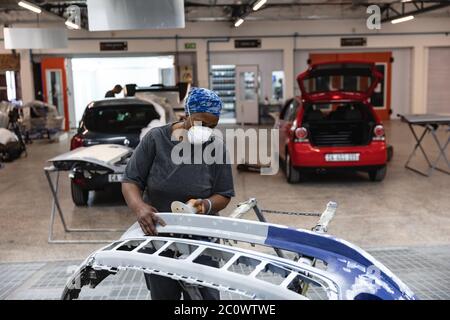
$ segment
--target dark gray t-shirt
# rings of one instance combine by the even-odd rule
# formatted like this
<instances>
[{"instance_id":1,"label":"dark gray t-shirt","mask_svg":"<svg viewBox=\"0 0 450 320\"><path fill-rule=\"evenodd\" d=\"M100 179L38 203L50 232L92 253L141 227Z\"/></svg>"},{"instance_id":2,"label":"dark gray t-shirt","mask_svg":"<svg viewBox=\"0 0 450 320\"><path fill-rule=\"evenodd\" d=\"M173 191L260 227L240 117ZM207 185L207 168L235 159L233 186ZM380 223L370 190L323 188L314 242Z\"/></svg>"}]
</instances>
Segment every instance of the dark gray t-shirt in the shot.
<instances>
[{"instance_id":1,"label":"dark gray t-shirt","mask_svg":"<svg viewBox=\"0 0 450 320\"><path fill-rule=\"evenodd\" d=\"M230 198L234 196L234 190L231 165L224 162L227 154L225 144L219 139L205 144L203 148L210 143L219 143L223 151L223 163L206 164L203 160L201 164L175 164L171 158L172 149L180 143L188 144L188 142L171 141L172 129L172 123L164 126L151 129L142 139L130 159L126 167L123 181L134 183L147 192L144 199L160 212L171 212L170 205L174 200L185 202L190 199L207 198L214 194L218 194ZM192 150L192 159L195 154Z\"/></svg>"}]
</instances>

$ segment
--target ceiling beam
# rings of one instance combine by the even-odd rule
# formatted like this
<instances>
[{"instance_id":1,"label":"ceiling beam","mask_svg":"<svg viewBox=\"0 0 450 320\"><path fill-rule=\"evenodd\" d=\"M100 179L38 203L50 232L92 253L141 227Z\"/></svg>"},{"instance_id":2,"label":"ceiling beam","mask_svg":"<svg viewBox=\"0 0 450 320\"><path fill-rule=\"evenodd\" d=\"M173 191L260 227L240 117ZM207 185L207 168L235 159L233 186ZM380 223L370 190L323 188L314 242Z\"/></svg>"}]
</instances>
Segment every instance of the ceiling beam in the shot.
<instances>
[{"instance_id":1,"label":"ceiling beam","mask_svg":"<svg viewBox=\"0 0 450 320\"><path fill-rule=\"evenodd\" d=\"M428 1L427 2L423 1L416 1L412 2L408 2L400 3L401 7L401 10L393 8L393 4L388 4L385 8L383 12L385 16L381 19L381 23L390 21L396 19L412 15L415 16L424 13L445 8L450 6L450 3L446 2L447 3L442 3L442 1L437 1L432 4Z\"/></svg>"},{"instance_id":2,"label":"ceiling beam","mask_svg":"<svg viewBox=\"0 0 450 320\"><path fill-rule=\"evenodd\" d=\"M42 11L41 15L56 18L53 22L60 21L64 24L66 18L64 15L65 9L71 5L75 5L79 6L82 10L87 8L87 4L83 2L73 2L73 1L65 3L55 3L48 1L35 1L27 0L27 1L40 7ZM81 24L80 29L87 29L87 21L82 12L81 17ZM14 11L27 11L27 10L17 5ZM35 20L43 23L46 21L40 18ZM15 22L17 24L22 22L22 19ZM24 21L23 23L27 23L29 21Z\"/></svg>"}]
</instances>

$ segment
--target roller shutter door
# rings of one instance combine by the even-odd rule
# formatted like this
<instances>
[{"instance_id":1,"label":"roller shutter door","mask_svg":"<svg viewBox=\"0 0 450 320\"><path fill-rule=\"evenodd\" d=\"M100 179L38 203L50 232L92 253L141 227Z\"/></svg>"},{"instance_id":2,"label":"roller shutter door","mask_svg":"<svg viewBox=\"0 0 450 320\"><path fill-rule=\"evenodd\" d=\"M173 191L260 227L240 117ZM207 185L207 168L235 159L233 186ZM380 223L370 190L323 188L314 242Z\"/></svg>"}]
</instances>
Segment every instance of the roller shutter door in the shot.
<instances>
[{"instance_id":1,"label":"roller shutter door","mask_svg":"<svg viewBox=\"0 0 450 320\"><path fill-rule=\"evenodd\" d=\"M445 113L450 114L450 46L445 48L430 48L428 62L428 79L427 108L427 113Z\"/></svg>"}]
</instances>

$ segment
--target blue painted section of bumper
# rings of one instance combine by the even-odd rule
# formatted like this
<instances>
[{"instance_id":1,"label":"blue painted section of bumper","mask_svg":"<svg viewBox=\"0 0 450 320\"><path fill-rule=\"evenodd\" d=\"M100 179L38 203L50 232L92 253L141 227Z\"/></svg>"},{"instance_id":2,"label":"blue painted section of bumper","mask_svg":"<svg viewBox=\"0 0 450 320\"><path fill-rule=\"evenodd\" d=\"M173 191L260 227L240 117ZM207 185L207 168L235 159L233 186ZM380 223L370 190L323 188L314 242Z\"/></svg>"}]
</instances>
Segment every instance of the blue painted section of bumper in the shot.
<instances>
[{"instance_id":1,"label":"blue painted section of bumper","mask_svg":"<svg viewBox=\"0 0 450 320\"><path fill-rule=\"evenodd\" d=\"M333 272L339 280L338 284L342 292L347 292L347 295L352 296L357 299L359 290L362 297L367 297L367 295L381 299L393 300L402 299L414 299L416 298L409 289L393 275L389 275L384 271L379 269L389 270L371 256L361 249L340 240L327 235L288 228L283 228L275 226L269 226L265 245L278 248L321 260L327 264L327 270Z\"/></svg>"}]
</instances>

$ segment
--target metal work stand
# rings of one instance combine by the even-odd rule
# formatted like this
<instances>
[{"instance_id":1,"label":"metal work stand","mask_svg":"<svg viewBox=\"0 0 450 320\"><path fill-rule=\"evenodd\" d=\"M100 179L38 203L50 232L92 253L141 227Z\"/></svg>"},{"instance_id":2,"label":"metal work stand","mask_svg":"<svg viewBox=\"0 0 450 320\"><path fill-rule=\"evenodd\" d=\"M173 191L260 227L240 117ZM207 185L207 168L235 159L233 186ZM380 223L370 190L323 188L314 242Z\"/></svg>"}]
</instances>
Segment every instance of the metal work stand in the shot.
<instances>
[{"instance_id":1,"label":"metal work stand","mask_svg":"<svg viewBox=\"0 0 450 320\"><path fill-rule=\"evenodd\" d=\"M316 216L320 217L319 223L313 228L314 231L321 232L326 232L328 224L334 216L337 206L336 202L330 202L327 204L327 208L322 214L313 212L292 212L260 209L257 204L256 198L251 198L244 202L240 203L236 209L230 214L230 218L234 218L237 219L247 212L253 210L257 217L260 222L267 222L267 221L263 213L269 213L286 215L301 216ZM273 248L278 256L284 258L285 256L282 251L277 248Z\"/></svg>"},{"instance_id":2,"label":"metal work stand","mask_svg":"<svg viewBox=\"0 0 450 320\"><path fill-rule=\"evenodd\" d=\"M109 243L113 240L105 240L62 240L54 239L53 234L53 229L55 220L56 212L58 212L58 216L60 217L65 233L82 233L105 232L124 232L126 229L104 229L86 228L88 229L80 228L70 228L67 224L62 210L59 201L58 196L59 180L60 170L53 166L49 166L44 168L44 172L46 177L53 197L52 208L50 216L50 220L48 238L48 243L57 244L86 244L105 243ZM51 173L55 173L56 176L55 181L52 180Z\"/></svg>"},{"instance_id":3,"label":"metal work stand","mask_svg":"<svg viewBox=\"0 0 450 320\"><path fill-rule=\"evenodd\" d=\"M441 168L437 167L437 165L441 158L444 158L448 168L450 169L450 163L446 155L446 149L450 142L450 125L447 130L448 136L446 143L441 144L437 136L437 130L439 127L439 125L429 125L431 124L424 125L424 130L419 138L415 130L412 123L407 123L416 141L416 144L405 165L405 169L406 168L422 175L429 177L434 169L447 174L450 174L450 172ZM424 138L428 132L430 132L439 150L439 154L435 161L431 162L421 144ZM419 148L425 159L428 165L428 171L424 172L410 166L409 165L410 161L414 156L418 148Z\"/></svg>"}]
</instances>

